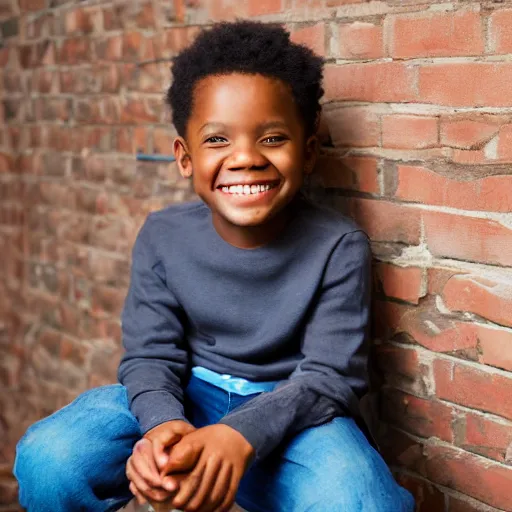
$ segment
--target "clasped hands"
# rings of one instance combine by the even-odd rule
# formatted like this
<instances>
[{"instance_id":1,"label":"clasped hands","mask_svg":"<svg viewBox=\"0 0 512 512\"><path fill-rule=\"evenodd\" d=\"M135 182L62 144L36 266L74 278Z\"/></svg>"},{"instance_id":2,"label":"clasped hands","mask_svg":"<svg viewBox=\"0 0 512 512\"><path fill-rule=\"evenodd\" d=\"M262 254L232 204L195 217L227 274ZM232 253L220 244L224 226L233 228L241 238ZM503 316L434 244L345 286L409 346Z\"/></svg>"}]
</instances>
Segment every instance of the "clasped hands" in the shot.
<instances>
[{"instance_id":1,"label":"clasped hands","mask_svg":"<svg viewBox=\"0 0 512 512\"><path fill-rule=\"evenodd\" d=\"M173 420L157 426L146 433L143 438L136 443L126 466L126 475L130 482L130 490L140 504L149 501L156 511L166 512L173 509L178 509L188 512L226 512L233 505L240 481L254 454L254 449L242 434L225 424L215 424L197 429L187 422L180 420Z\"/></svg>"}]
</instances>

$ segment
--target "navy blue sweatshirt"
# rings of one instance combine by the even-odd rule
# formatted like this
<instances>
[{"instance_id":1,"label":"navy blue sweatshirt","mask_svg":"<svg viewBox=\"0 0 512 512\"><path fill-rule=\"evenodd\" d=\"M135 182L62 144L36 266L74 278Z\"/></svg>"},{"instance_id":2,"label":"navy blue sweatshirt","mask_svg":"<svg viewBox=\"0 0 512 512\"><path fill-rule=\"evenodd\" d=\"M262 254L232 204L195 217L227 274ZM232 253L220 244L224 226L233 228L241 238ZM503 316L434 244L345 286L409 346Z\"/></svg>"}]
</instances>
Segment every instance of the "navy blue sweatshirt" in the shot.
<instances>
[{"instance_id":1,"label":"navy blue sweatshirt","mask_svg":"<svg viewBox=\"0 0 512 512\"><path fill-rule=\"evenodd\" d=\"M141 230L134 246L131 281L122 316L122 328L125 353L119 368L119 381L127 388L131 410L138 420L143 433L166 421L185 418L183 405L184 391L192 366L202 366L217 372L256 381L281 381L275 390L257 396L224 417L221 422L239 431L253 446L259 459L268 455L282 440L306 428L322 424L340 415L359 416L359 399L367 390L367 332L370 302L370 252L368 239L353 221L336 212L318 207L301 198L295 202L293 218L279 238L265 246L254 249L239 249L225 242L214 229L210 209L201 202L173 206L150 215Z\"/></svg>"}]
</instances>

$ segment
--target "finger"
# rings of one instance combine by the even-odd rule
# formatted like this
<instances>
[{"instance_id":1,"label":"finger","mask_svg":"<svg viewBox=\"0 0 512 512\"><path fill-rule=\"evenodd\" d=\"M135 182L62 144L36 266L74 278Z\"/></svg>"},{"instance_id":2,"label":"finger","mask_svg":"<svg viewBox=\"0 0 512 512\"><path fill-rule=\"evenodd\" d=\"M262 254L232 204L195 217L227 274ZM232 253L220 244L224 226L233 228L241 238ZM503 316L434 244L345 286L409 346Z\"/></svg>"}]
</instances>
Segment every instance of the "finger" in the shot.
<instances>
[{"instance_id":1,"label":"finger","mask_svg":"<svg viewBox=\"0 0 512 512\"><path fill-rule=\"evenodd\" d=\"M186 477L181 483L178 492L172 501L172 505L176 508L181 509L188 501L192 495L196 492L200 485L204 470L205 463L204 464L201 460L191 473L189 473Z\"/></svg>"},{"instance_id":2,"label":"finger","mask_svg":"<svg viewBox=\"0 0 512 512\"><path fill-rule=\"evenodd\" d=\"M138 472L135 465L132 457L129 458L127 465L126 474L128 478L134 485L139 494L143 495L145 499L153 499L157 501L162 501L170 497L170 493L160 488L156 488L151 487L148 483Z\"/></svg>"},{"instance_id":3,"label":"finger","mask_svg":"<svg viewBox=\"0 0 512 512\"><path fill-rule=\"evenodd\" d=\"M199 509L199 512L205 512L216 511L226 495L229 489L230 483L231 482L232 468L231 464L226 464L221 466L220 470L216 477L214 485L209 494L209 498L202 508Z\"/></svg>"},{"instance_id":4,"label":"finger","mask_svg":"<svg viewBox=\"0 0 512 512\"><path fill-rule=\"evenodd\" d=\"M173 507L170 500L168 500L164 502L157 502L151 501L150 503L154 512L171 512L173 509Z\"/></svg>"},{"instance_id":5,"label":"finger","mask_svg":"<svg viewBox=\"0 0 512 512\"><path fill-rule=\"evenodd\" d=\"M202 453L202 448L196 447L189 443L184 444L178 444L172 449L167 463L162 472L164 474L183 472L190 471L195 467Z\"/></svg>"},{"instance_id":6,"label":"finger","mask_svg":"<svg viewBox=\"0 0 512 512\"><path fill-rule=\"evenodd\" d=\"M228 490L222 503L218 509L219 512L229 512L229 511L234 503L239 484L242 476L240 472L233 471L232 473Z\"/></svg>"},{"instance_id":7,"label":"finger","mask_svg":"<svg viewBox=\"0 0 512 512\"><path fill-rule=\"evenodd\" d=\"M197 510L210 499L210 494L222 465L222 462L220 458L210 456L206 461L205 467L198 488L185 504L187 510Z\"/></svg>"},{"instance_id":8,"label":"finger","mask_svg":"<svg viewBox=\"0 0 512 512\"><path fill-rule=\"evenodd\" d=\"M148 501L144 498L144 497L137 489L134 483L130 482L129 488L131 493L134 495L139 505L142 505Z\"/></svg>"},{"instance_id":9,"label":"finger","mask_svg":"<svg viewBox=\"0 0 512 512\"><path fill-rule=\"evenodd\" d=\"M143 438L135 444L131 458L132 466L142 478L144 478L150 487L161 487L162 483L160 475L153 457L152 444L149 440Z\"/></svg>"},{"instance_id":10,"label":"finger","mask_svg":"<svg viewBox=\"0 0 512 512\"><path fill-rule=\"evenodd\" d=\"M152 440L154 458L160 472L163 469L168 461L169 455L169 448L177 443L181 440L182 436L175 432L171 432L164 436L157 437Z\"/></svg>"}]
</instances>

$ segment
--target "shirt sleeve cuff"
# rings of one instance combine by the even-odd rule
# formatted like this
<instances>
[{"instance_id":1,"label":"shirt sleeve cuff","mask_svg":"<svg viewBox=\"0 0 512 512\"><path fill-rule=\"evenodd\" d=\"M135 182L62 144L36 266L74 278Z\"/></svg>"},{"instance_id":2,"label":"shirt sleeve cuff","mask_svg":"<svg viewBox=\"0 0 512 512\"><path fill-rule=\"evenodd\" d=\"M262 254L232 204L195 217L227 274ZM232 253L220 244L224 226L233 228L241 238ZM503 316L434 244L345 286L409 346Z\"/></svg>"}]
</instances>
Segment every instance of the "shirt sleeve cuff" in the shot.
<instances>
[{"instance_id":1,"label":"shirt sleeve cuff","mask_svg":"<svg viewBox=\"0 0 512 512\"><path fill-rule=\"evenodd\" d=\"M133 399L129 408L138 421L143 435L153 428L167 421L178 420L188 421L185 417L182 403L174 397L171 393L164 391L149 391L138 395Z\"/></svg>"}]
</instances>

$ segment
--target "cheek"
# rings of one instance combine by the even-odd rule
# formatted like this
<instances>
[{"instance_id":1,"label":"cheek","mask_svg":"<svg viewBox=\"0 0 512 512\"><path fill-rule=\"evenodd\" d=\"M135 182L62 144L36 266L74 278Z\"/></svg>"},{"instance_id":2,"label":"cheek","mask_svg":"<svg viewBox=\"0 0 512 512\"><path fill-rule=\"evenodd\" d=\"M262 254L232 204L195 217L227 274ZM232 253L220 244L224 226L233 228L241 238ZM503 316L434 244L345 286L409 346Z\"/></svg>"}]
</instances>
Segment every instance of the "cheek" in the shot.
<instances>
[{"instance_id":1,"label":"cheek","mask_svg":"<svg viewBox=\"0 0 512 512\"><path fill-rule=\"evenodd\" d=\"M195 155L194 160L194 174L199 175L203 178L203 180L210 178L214 178L216 174L222 163L222 156L217 152L202 152Z\"/></svg>"},{"instance_id":2,"label":"cheek","mask_svg":"<svg viewBox=\"0 0 512 512\"><path fill-rule=\"evenodd\" d=\"M303 173L304 161L302 155L295 151L285 151L272 155L269 159L282 175L288 178L298 177L300 180Z\"/></svg>"}]
</instances>

